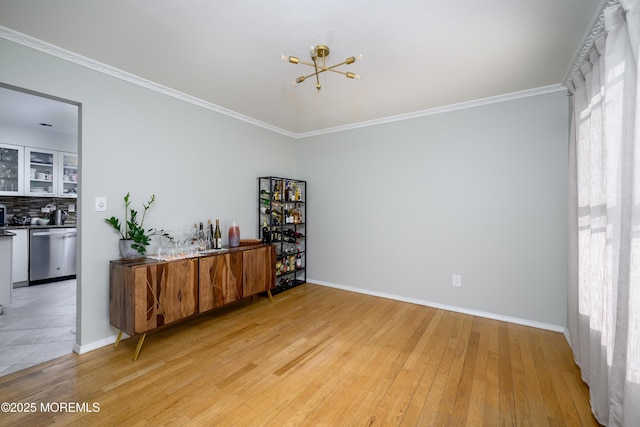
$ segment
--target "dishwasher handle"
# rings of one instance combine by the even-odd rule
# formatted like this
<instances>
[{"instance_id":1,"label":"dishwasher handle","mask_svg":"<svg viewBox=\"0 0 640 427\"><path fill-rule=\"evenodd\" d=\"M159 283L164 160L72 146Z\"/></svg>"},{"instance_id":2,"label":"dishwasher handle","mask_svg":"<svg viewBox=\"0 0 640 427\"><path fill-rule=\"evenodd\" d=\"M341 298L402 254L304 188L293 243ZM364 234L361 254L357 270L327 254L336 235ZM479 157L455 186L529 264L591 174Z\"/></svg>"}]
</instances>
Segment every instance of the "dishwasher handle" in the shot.
<instances>
[{"instance_id":1,"label":"dishwasher handle","mask_svg":"<svg viewBox=\"0 0 640 427\"><path fill-rule=\"evenodd\" d=\"M36 237L37 236L65 236L63 237L71 236L75 236L77 235L77 231L40 231L38 232L32 232L32 236Z\"/></svg>"}]
</instances>

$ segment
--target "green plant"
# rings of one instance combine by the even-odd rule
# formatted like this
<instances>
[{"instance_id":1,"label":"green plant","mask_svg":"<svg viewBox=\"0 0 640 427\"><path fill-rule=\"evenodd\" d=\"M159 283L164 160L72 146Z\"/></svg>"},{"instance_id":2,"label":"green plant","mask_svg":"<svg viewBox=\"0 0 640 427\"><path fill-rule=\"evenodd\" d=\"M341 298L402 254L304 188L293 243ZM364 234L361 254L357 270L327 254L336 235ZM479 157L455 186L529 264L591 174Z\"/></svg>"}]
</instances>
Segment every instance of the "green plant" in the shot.
<instances>
[{"instance_id":1,"label":"green plant","mask_svg":"<svg viewBox=\"0 0 640 427\"><path fill-rule=\"evenodd\" d=\"M147 246L150 244L151 236L160 235L173 240L171 236L163 230L159 230L151 228L146 231L143 226L145 216L147 211L155 201L155 195L152 195L146 204L142 204L144 209L138 223L138 213L135 209L131 208L130 193L128 193L124 196L125 208L124 231L119 219L113 216L104 220L108 223L119 233L122 239L134 241L130 246L141 255L145 255Z\"/></svg>"}]
</instances>

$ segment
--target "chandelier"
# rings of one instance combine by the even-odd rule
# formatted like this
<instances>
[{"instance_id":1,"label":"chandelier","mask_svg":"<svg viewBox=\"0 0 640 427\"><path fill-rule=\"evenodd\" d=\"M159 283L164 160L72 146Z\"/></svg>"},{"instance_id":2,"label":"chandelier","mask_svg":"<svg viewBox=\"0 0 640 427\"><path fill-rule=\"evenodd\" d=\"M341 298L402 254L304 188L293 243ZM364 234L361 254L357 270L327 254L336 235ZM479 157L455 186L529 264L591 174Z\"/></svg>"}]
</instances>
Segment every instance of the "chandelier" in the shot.
<instances>
[{"instance_id":1,"label":"chandelier","mask_svg":"<svg viewBox=\"0 0 640 427\"><path fill-rule=\"evenodd\" d=\"M338 67L351 64L362 58L362 55L349 57L344 61L331 66L326 66L326 59L329 55L330 51L326 45L311 46L311 55L312 63L302 61L298 58L293 56L287 56L283 55L282 59L294 64L303 64L314 68L314 72L308 75L299 77L292 83L297 84L304 82L308 78L315 76L316 78L316 89L321 91L321 85L319 81L319 74L329 71L343 75L351 79L359 79L362 77L352 72L346 72L335 69Z\"/></svg>"}]
</instances>

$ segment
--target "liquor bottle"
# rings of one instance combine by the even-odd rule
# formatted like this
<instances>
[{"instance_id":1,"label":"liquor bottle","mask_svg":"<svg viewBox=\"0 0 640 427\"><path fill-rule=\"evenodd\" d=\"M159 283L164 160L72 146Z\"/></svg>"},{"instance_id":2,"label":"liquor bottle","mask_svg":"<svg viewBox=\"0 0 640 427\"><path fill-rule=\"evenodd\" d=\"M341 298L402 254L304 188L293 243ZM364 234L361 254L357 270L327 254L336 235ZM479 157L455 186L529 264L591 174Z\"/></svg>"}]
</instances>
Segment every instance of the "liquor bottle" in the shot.
<instances>
[{"instance_id":1,"label":"liquor bottle","mask_svg":"<svg viewBox=\"0 0 640 427\"><path fill-rule=\"evenodd\" d=\"M233 219L231 225L229 229L228 238L229 236L229 247L238 247L240 244L240 230L236 219Z\"/></svg>"},{"instance_id":2,"label":"liquor bottle","mask_svg":"<svg viewBox=\"0 0 640 427\"><path fill-rule=\"evenodd\" d=\"M222 236L220 227L219 223L219 219L216 219L216 224L215 229L213 235L214 246L212 247L215 249L222 249Z\"/></svg>"},{"instance_id":3,"label":"liquor bottle","mask_svg":"<svg viewBox=\"0 0 640 427\"><path fill-rule=\"evenodd\" d=\"M274 189L274 193L273 200L280 200L282 194L280 188L280 183L278 180L275 184Z\"/></svg>"},{"instance_id":4,"label":"liquor bottle","mask_svg":"<svg viewBox=\"0 0 640 427\"><path fill-rule=\"evenodd\" d=\"M262 231L262 243L266 244L270 244L271 242L271 232L269 231L269 227L266 220L263 222Z\"/></svg>"},{"instance_id":5,"label":"liquor bottle","mask_svg":"<svg viewBox=\"0 0 640 427\"><path fill-rule=\"evenodd\" d=\"M197 251L205 251L206 249L206 238L203 227L203 223L201 221L199 224L199 228L197 234L196 243Z\"/></svg>"},{"instance_id":6,"label":"liquor bottle","mask_svg":"<svg viewBox=\"0 0 640 427\"><path fill-rule=\"evenodd\" d=\"M301 194L300 185L298 185L296 186L295 195L295 199L296 201L300 201L301 199Z\"/></svg>"},{"instance_id":7,"label":"liquor bottle","mask_svg":"<svg viewBox=\"0 0 640 427\"><path fill-rule=\"evenodd\" d=\"M301 269L302 267L302 260L300 252L298 251L296 258L296 269Z\"/></svg>"},{"instance_id":8,"label":"liquor bottle","mask_svg":"<svg viewBox=\"0 0 640 427\"><path fill-rule=\"evenodd\" d=\"M198 234L198 227L197 223L194 223L191 233L191 241L192 245L197 246Z\"/></svg>"}]
</instances>

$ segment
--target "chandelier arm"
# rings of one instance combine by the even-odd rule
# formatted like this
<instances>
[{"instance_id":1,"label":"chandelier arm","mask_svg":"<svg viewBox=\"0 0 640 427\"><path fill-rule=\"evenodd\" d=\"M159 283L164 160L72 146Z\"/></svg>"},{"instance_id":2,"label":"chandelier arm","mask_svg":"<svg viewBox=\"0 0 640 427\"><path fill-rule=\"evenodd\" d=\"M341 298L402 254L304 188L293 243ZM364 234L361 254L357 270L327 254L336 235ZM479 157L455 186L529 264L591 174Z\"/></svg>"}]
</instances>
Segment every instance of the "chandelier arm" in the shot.
<instances>
[{"instance_id":1,"label":"chandelier arm","mask_svg":"<svg viewBox=\"0 0 640 427\"><path fill-rule=\"evenodd\" d=\"M299 60L298 63L299 64L303 64L309 66L314 67L314 64L312 63L310 63Z\"/></svg>"},{"instance_id":2,"label":"chandelier arm","mask_svg":"<svg viewBox=\"0 0 640 427\"><path fill-rule=\"evenodd\" d=\"M320 65L317 66L318 69L324 71L331 70L334 68L347 64L347 60L329 67L327 67ZM317 67L312 63L308 63L303 61L298 61L298 64L301 64L313 67Z\"/></svg>"},{"instance_id":3,"label":"chandelier arm","mask_svg":"<svg viewBox=\"0 0 640 427\"><path fill-rule=\"evenodd\" d=\"M320 81L319 83L318 69L317 62L315 57L313 57L314 63L315 72L316 80L317 81L316 86L317 90L320 90L321 88Z\"/></svg>"},{"instance_id":4,"label":"chandelier arm","mask_svg":"<svg viewBox=\"0 0 640 427\"><path fill-rule=\"evenodd\" d=\"M319 69L317 73L314 72L308 75L304 76L304 79L307 79L313 76L317 76L315 75L320 74L326 71L326 70Z\"/></svg>"},{"instance_id":5,"label":"chandelier arm","mask_svg":"<svg viewBox=\"0 0 640 427\"><path fill-rule=\"evenodd\" d=\"M346 76L347 74L347 72L342 71L329 68L328 68L325 70L322 71L330 71L336 73L341 74Z\"/></svg>"}]
</instances>

